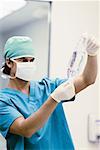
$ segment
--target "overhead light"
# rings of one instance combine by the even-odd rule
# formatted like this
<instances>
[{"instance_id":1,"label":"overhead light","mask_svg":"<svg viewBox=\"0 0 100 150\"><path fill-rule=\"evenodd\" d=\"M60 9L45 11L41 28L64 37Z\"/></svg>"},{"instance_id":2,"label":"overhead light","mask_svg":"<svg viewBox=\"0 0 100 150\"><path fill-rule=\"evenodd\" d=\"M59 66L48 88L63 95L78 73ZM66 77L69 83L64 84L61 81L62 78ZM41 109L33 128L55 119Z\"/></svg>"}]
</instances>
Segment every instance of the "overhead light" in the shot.
<instances>
[{"instance_id":1,"label":"overhead light","mask_svg":"<svg viewBox=\"0 0 100 150\"><path fill-rule=\"evenodd\" d=\"M1 19L15 11L25 6L27 2L24 0L4 0L0 1L0 19Z\"/></svg>"}]
</instances>

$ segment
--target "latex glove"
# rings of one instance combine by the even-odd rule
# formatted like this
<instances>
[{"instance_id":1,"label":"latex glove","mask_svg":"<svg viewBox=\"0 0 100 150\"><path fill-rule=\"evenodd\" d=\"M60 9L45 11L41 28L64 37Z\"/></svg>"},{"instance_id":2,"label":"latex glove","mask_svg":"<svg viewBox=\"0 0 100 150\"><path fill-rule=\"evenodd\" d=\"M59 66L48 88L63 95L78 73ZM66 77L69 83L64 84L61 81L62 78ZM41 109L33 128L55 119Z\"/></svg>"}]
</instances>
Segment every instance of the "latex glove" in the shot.
<instances>
[{"instance_id":1,"label":"latex glove","mask_svg":"<svg viewBox=\"0 0 100 150\"><path fill-rule=\"evenodd\" d=\"M53 98L53 99L59 103L60 102L63 100L67 100L72 99L75 95L75 88L73 83L72 82L68 83L68 81L63 83L55 89L53 93L52 92L50 96Z\"/></svg>"},{"instance_id":2,"label":"latex glove","mask_svg":"<svg viewBox=\"0 0 100 150\"><path fill-rule=\"evenodd\" d=\"M99 45L94 37L89 37L86 33L82 35L83 39L83 43L85 47L86 52L87 50L88 55L93 56L97 55L98 51L100 46Z\"/></svg>"}]
</instances>

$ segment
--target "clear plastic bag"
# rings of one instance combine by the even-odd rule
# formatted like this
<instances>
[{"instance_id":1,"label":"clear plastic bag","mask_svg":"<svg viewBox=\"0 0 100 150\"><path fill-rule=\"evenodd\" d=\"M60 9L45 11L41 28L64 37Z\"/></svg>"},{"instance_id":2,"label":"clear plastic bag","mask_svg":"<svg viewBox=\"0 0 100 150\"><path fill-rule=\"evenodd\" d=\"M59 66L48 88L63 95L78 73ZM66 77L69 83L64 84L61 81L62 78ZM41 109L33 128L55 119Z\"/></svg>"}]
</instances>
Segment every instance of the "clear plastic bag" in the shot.
<instances>
[{"instance_id":1,"label":"clear plastic bag","mask_svg":"<svg viewBox=\"0 0 100 150\"><path fill-rule=\"evenodd\" d=\"M83 37L81 37L74 50L69 61L67 69L67 78L70 79L74 78L75 77L79 74L81 73L79 72L81 72L86 59L86 55L85 46L86 42L85 42Z\"/></svg>"}]
</instances>

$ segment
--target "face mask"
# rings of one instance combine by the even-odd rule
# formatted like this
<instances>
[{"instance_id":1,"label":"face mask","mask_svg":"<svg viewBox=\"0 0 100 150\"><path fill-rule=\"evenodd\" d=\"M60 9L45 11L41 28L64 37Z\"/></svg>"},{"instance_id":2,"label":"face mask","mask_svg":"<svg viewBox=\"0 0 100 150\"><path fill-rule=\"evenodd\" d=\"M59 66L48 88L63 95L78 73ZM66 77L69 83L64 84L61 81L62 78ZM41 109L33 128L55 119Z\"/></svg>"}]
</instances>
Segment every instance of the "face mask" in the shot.
<instances>
[{"instance_id":1,"label":"face mask","mask_svg":"<svg viewBox=\"0 0 100 150\"><path fill-rule=\"evenodd\" d=\"M16 75L14 75L20 79L27 81L29 81L33 80L34 76L34 73L36 69L36 65L34 60L34 62L16 62L15 60L11 60L16 63L17 67L16 71Z\"/></svg>"}]
</instances>

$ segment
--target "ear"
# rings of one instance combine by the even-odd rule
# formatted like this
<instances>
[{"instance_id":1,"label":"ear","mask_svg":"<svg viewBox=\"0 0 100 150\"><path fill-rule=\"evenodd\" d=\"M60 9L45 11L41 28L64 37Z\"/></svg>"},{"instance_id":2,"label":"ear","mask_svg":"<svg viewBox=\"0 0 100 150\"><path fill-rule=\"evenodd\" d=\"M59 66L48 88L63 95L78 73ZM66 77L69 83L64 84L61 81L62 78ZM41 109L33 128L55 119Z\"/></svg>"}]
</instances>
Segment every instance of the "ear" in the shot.
<instances>
[{"instance_id":1,"label":"ear","mask_svg":"<svg viewBox=\"0 0 100 150\"><path fill-rule=\"evenodd\" d=\"M8 60L7 58L6 63L9 68L12 68L13 64L12 60L11 62L9 58Z\"/></svg>"}]
</instances>

